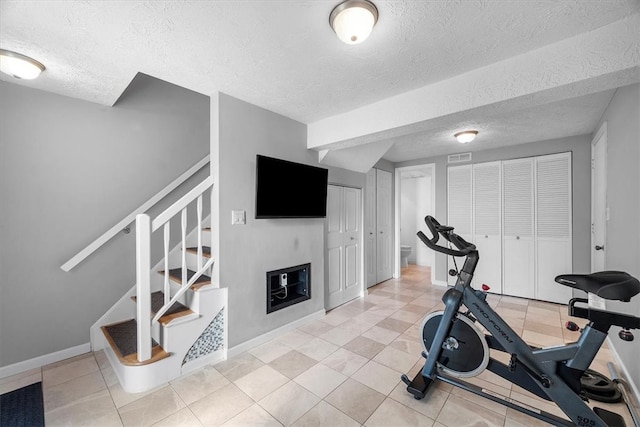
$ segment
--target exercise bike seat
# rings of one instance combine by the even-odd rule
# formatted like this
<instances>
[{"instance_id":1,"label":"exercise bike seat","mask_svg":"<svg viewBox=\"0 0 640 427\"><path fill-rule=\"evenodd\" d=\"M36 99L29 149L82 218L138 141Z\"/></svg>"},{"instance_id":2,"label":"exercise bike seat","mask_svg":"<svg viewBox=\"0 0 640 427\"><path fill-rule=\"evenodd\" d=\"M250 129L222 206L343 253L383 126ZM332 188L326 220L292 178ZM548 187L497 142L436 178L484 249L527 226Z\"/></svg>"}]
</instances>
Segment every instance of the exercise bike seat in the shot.
<instances>
[{"instance_id":1,"label":"exercise bike seat","mask_svg":"<svg viewBox=\"0 0 640 427\"><path fill-rule=\"evenodd\" d=\"M640 293L640 283L637 279L625 272L617 271L603 271L590 274L570 274L560 275L555 278L556 282L567 286L585 291L585 292L592 293L602 298L610 300L618 300L628 302L634 296Z\"/></svg>"}]
</instances>

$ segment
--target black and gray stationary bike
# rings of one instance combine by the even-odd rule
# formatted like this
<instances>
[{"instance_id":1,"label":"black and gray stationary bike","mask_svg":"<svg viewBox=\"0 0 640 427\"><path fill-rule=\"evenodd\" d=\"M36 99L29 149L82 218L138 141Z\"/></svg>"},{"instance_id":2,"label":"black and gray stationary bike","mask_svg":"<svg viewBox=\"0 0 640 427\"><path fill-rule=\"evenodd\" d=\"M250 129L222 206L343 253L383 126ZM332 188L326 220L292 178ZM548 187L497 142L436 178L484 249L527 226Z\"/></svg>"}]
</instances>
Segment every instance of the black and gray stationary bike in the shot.
<instances>
[{"instance_id":1,"label":"black and gray stationary bike","mask_svg":"<svg viewBox=\"0 0 640 427\"><path fill-rule=\"evenodd\" d=\"M456 257L465 257L463 268L458 272L455 286L447 290L442 299L446 309L428 315L422 322L421 331L426 361L422 370L411 380L405 375L401 376L409 391L416 399L422 399L435 380L446 382L554 425L601 426L625 426L622 416L600 408L591 409L585 402L586 398L581 392L581 377L588 368L605 339L611 326L621 326L620 338L629 342L634 338L629 329L640 329L640 318L612 312L590 308L586 299L574 298L569 301L569 312L571 316L587 319L588 323L582 330L577 342L552 347L538 348L525 343L486 302L486 292L471 288L471 281L480 256L475 246L454 233L453 227L440 225L432 216L426 216L425 221L432 235L430 239L421 232L417 235L430 249ZM640 281L624 272L608 271L584 275L563 275L556 277L555 282L598 295L603 299L627 301L640 292ZM571 421L492 392L460 379L477 375L486 369L544 399L555 402ZM505 364L490 357L490 348L510 354L510 362ZM440 235L454 246L448 247L437 244ZM482 333L477 324L481 324L490 334Z\"/></svg>"}]
</instances>

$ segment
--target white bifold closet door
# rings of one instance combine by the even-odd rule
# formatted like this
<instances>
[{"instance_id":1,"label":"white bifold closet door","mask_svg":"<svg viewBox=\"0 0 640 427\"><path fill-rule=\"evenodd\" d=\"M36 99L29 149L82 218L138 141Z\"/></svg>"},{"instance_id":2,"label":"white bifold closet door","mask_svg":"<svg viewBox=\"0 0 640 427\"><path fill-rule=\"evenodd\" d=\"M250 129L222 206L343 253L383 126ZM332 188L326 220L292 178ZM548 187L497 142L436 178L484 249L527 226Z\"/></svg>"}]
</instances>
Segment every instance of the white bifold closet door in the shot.
<instances>
[{"instance_id":1,"label":"white bifold closet door","mask_svg":"<svg viewBox=\"0 0 640 427\"><path fill-rule=\"evenodd\" d=\"M529 158L504 161L502 166L503 188L503 294L533 299L535 295L535 252L534 229L534 158Z\"/></svg>"},{"instance_id":2,"label":"white bifold closet door","mask_svg":"<svg viewBox=\"0 0 640 427\"><path fill-rule=\"evenodd\" d=\"M571 153L554 154L535 158L536 199L536 299L566 304L572 295L571 288L558 284L554 281L555 275L572 273L572 212L571 205L572 201L571 164Z\"/></svg>"},{"instance_id":3,"label":"white bifold closet door","mask_svg":"<svg viewBox=\"0 0 640 427\"><path fill-rule=\"evenodd\" d=\"M449 167L447 171L447 195L448 193L447 208L448 216L446 224L455 228L455 233L459 235L469 242L473 242L473 222L472 165L464 165L462 166ZM454 268L453 257L448 256L448 269ZM449 285L455 284L456 278L451 276L447 275ZM461 268L465 258L456 258L458 268ZM448 244L441 239L437 244ZM431 238L430 231L426 235Z\"/></svg>"},{"instance_id":4,"label":"white bifold closet door","mask_svg":"<svg viewBox=\"0 0 640 427\"><path fill-rule=\"evenodd\" d=\"M490 292L500 294L502 293L502 255L501 216L502 195L501 188L501 161L473 164L473 240L480 254L480 259L473 278L472 284L474 288L479 289L484 283L490 287Z\"/></svg>"}]
</instances>

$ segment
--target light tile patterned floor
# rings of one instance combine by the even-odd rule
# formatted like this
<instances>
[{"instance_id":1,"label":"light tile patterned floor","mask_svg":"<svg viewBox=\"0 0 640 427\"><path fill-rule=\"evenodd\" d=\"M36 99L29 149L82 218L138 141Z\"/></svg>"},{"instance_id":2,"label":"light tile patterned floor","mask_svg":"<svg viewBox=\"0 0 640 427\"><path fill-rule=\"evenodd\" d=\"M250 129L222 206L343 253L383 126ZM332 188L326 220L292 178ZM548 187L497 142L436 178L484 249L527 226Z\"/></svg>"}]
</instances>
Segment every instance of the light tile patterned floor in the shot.
<instances>
[{"instance_id":1,"label":"light tile patterned floor","mask_svg":"<svg viewBox=\"0 0 640 427\"><path fill-rule=\"evenodd\" d=\"M440 426L535 426L544 424L501 405L439 382L421 402L412 398L399 378L403 372L412 376L422 367L419 324L426 313L443 308L440 298L445 288L430 286L430 269L411 266L403 271L401 279L388 281L369 289L369 294L332 311L322 319L302 326L273 341L214 366L209 366L146 393L130 394L123 391L103 353L91 353L0 380L0 393L43 380L46 426L79 425L104 426L313 426ZM575 340L578 334L563 329L563 322L569 319L565 306L510 297L490 295L488 300L514 329L532 344L547 346ZM469 381L501 394L559 415L559 408L486 371ZM604 347L591 367L607 374L606 363L612 359L610 351ZM597 404L625 416L628 426L632 423L625 406Z\"/></svg>"}]
</instances>

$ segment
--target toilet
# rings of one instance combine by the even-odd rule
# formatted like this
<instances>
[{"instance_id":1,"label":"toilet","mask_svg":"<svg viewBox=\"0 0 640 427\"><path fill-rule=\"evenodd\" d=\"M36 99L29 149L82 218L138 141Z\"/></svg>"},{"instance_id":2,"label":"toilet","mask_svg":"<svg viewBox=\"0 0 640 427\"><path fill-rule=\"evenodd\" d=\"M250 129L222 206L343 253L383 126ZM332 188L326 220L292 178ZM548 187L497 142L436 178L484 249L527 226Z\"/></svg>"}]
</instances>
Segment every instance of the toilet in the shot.
<instances>
[{"instance_id":1,"label":"toilet","mask_svg":"<svg viewBox=\"0 0 640 427\"><path fill-rule=\"evenodd\" d=\"M408 265L408 257L411 253L412 249L412 247L408 245L402 245L400 246L401 254L401 267L407 267Z\"/></svg>"}]
</instances>

